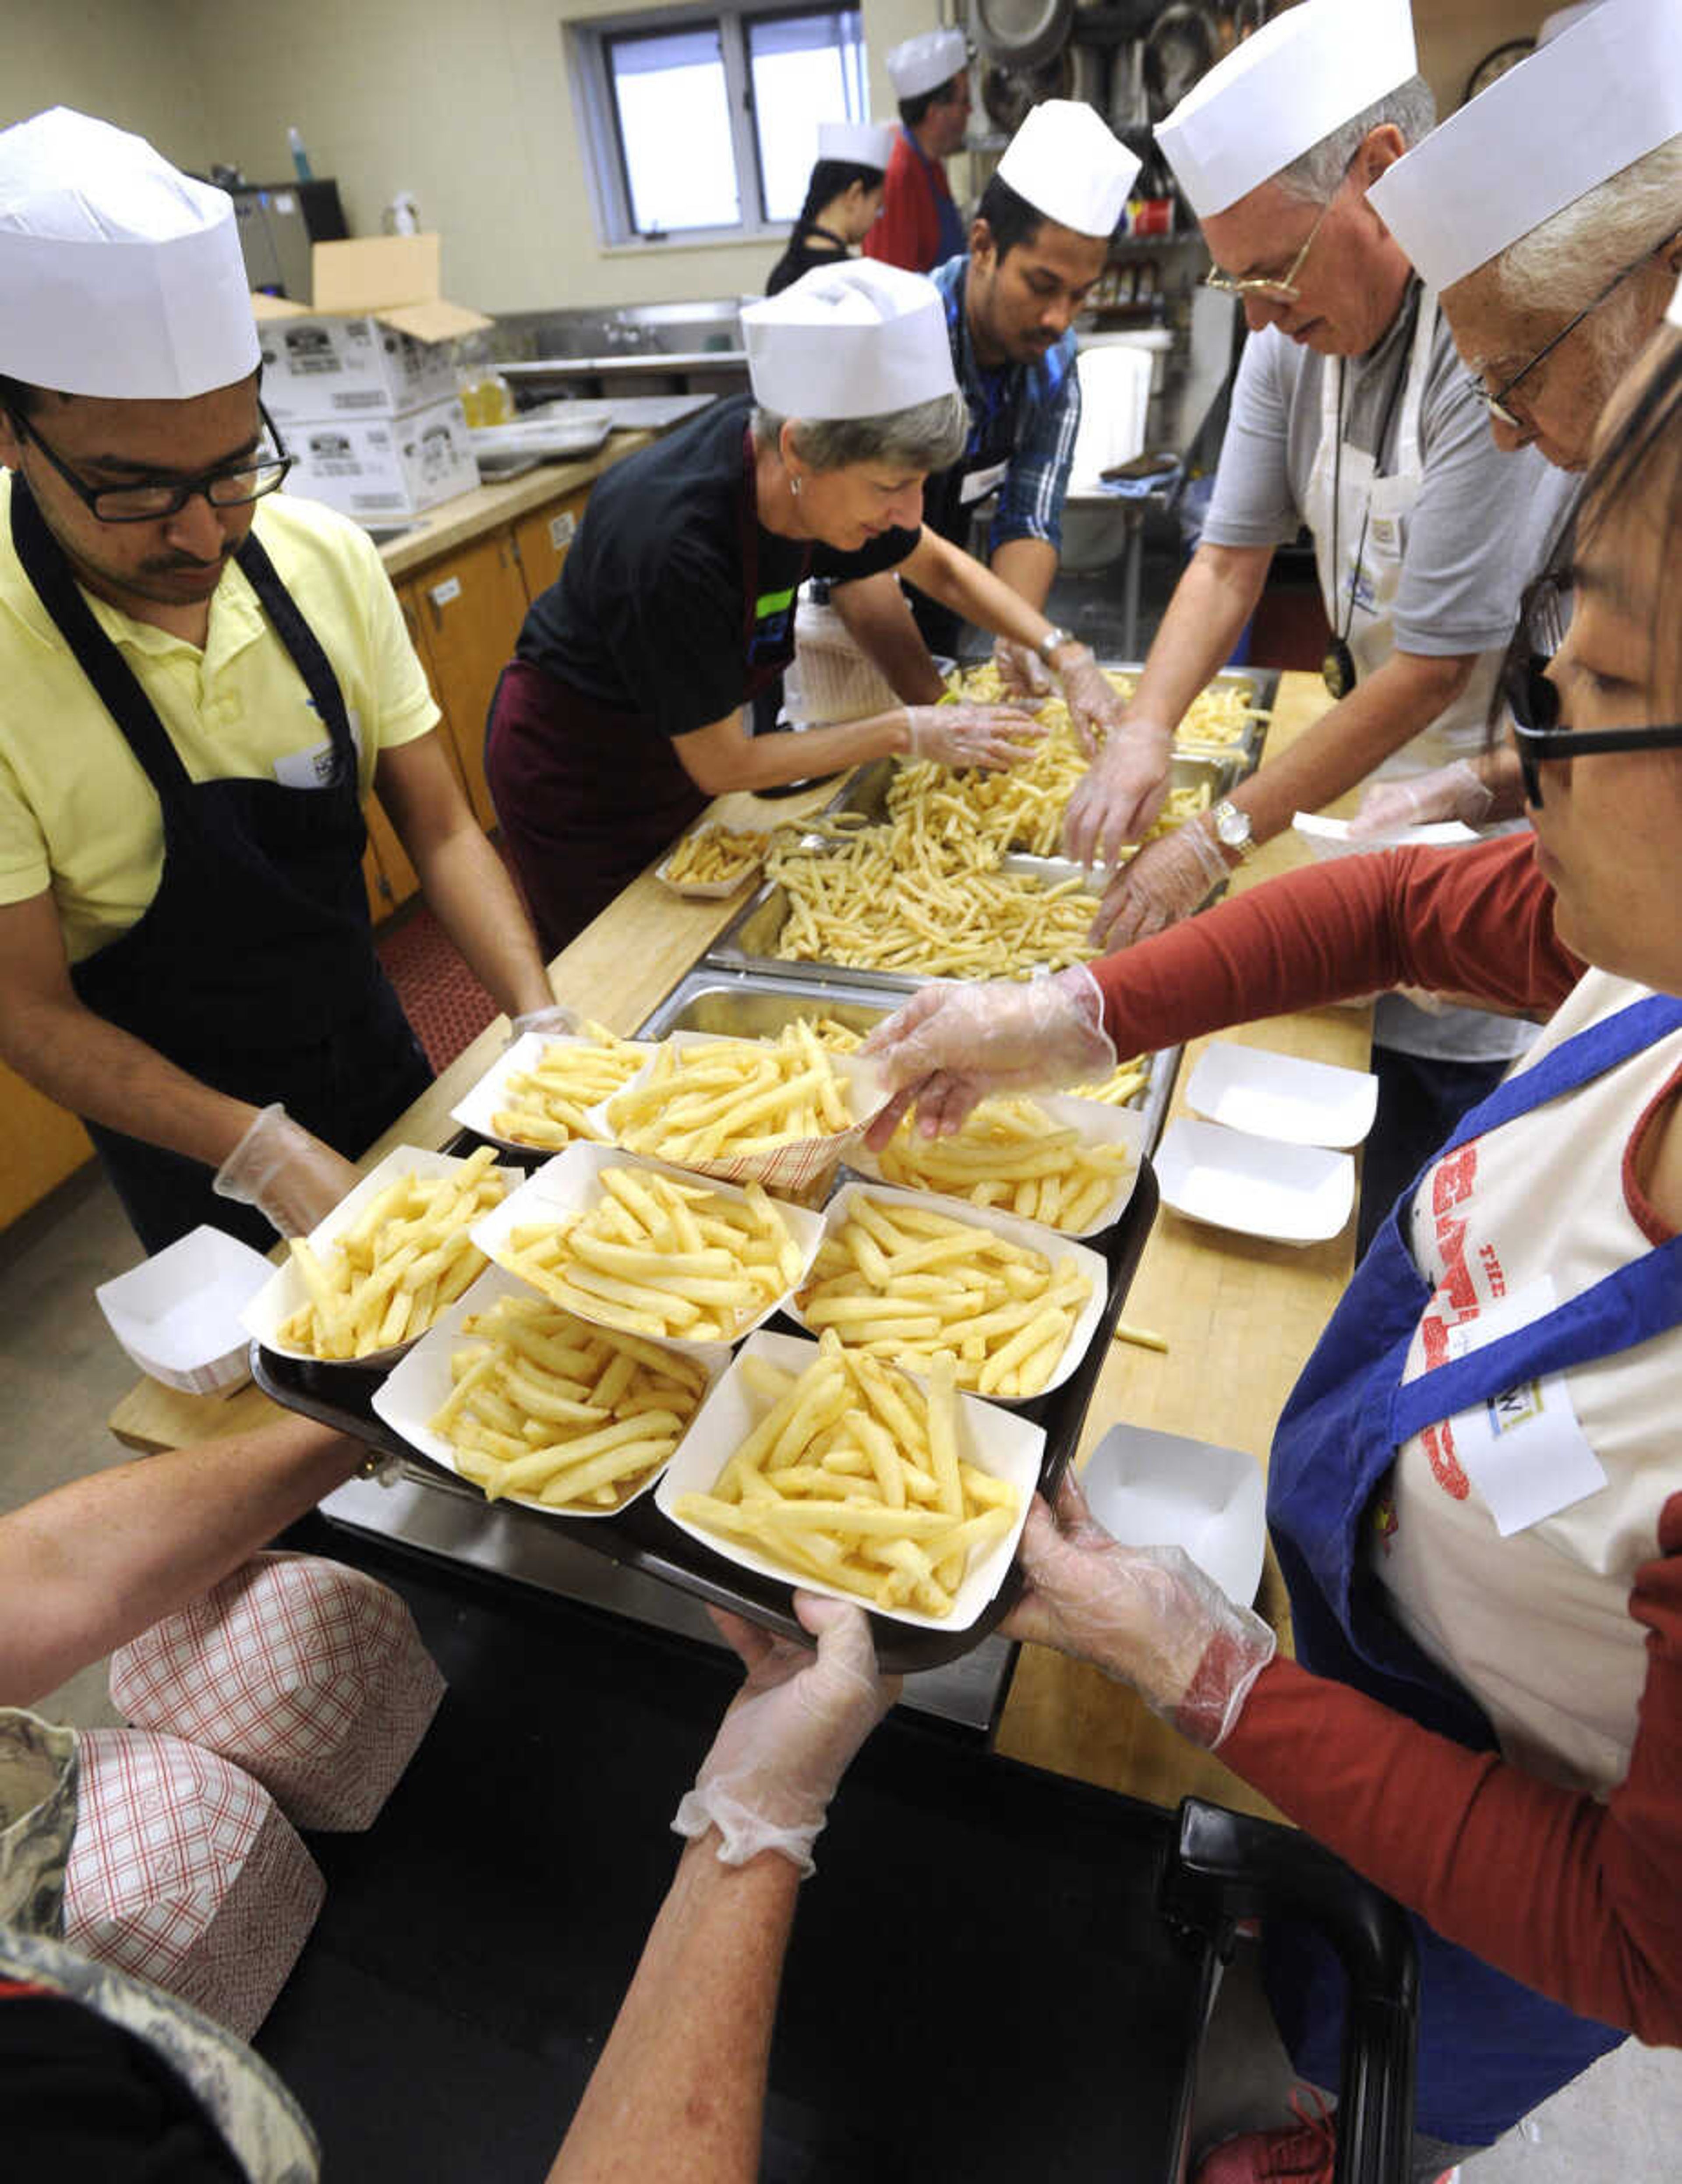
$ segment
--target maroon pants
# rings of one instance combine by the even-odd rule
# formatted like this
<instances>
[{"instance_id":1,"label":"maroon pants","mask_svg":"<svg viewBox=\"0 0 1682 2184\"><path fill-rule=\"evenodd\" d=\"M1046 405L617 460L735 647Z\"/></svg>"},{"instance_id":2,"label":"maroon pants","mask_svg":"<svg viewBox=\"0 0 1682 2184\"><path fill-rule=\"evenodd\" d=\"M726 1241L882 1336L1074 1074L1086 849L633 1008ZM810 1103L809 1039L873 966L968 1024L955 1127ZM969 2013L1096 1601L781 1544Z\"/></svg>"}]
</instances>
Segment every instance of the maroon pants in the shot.
<instances>
[{"instance_id":1,"label":"maroon pants","mask_svg":"<svg viewBox=\"0 0 1682 2184\"><path fill-rule=\"evenodd\" d=\"M666 737L647 717L606 710L530 662L515 660L504 670L492 702L487 733L486 772L498 816L530 906L545 957L559 952L699 814L709 800L685 772Z\"/></svg>"}]
</instances>

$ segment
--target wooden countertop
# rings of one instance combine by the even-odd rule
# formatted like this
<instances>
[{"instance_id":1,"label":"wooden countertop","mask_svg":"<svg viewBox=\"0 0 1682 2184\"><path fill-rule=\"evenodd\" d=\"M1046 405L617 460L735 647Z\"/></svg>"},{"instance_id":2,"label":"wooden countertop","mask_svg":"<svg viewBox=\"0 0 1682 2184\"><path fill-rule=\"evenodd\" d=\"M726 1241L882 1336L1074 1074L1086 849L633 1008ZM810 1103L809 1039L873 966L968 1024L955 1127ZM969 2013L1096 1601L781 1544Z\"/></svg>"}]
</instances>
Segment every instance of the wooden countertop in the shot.
<instances>
[{"instance_id":1,"label":"wooden countertop","mask_svg":"<svg viewBox=\"0 0 1682 2184\"><path fill-rule=\"evenodd\" d=\"M490 531L502 527L532 510L586 486L615 465L651 443L658 434L638 431L613 432L599 453L582 460L546 464L508 483L482 485L447 501L415 519L415 528L381 548L381 560L394 582Z\"/></svg>"},{"instance_id":2,"label":"wooden countertop","mask_svg":"<svg viewBox=\"0 0 1682 2184\"><path fill-rule=\"evenodd\" d=\"M1122 1317L1167 1339L1166 1356L1115 1343L1100 1379L1082 1441L1081 1458L1117 1418L1227 1445L1266 1461L1274 1421L1352 1270L1354 1218L1334 1242L1298 1250L1200 1227L1163 1209L1145 1250ZM1210 1756L1195 1751L1121 1688L1060 1654L1024 1648L1002 1713L996 1747L1008 1756L1167 1806L1191 1793L1273 1817L1272 1808ZM652 865L554 962L556 992L622 1034L639 1024L729 921L741 901L683 901L654 880ZM268 1401L250 1386L231 1397L188 1396L142 1380L112 1412L111 1430L127 1446L149 1451L253 1427L275 1414ZM1311 1059L1364 1067L1370 1044L1370 1011L1334 1008L1226 1030L1221 1037ZM469 1047L365 1158L370 1166L394 1144L439 1145L453 1133L448 1108L489 1064L505 1035L500 1019ZM1290 673L1282 677L1267 744L1273 753L1289 745L1330 704L1317 677ZM827 788L770 803L738 794L718 800L710 813L737 827L771 825L819 808ZM1267 844L1234 883L1250 886L1302 861L1292 837ZM1258 1605L1289 1643L1288 1609L1271 1549ZM1205 1043L1189 1045L1170 1114L1183 1112L1184 1081Z\"/></svg>"}]
</instances>

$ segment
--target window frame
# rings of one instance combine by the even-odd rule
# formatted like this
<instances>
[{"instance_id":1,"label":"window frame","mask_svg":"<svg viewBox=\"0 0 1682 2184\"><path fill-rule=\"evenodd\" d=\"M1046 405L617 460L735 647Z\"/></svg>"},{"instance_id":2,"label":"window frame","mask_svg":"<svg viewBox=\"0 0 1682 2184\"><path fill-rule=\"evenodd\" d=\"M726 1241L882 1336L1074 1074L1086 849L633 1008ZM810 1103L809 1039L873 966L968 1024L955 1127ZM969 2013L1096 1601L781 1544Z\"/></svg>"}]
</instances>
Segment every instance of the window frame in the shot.
<instances>
[{"instance_id":1,"label":"window frame","mask_svg":"<svg viewBox=\"0 0 1682 2184\"><path fill-rule=\"evenodd\" d=\"M861 0L816 0L805 7L795 0L699 0L693 6L657 8L561 24L563 47L578 131L581 160L598 243L606 250L667 250L785 241L789 223L767 219L746 25L753 19L790 19L838 13L862 14ZM676 32L708 25L717 26L741 217L736 224L643 233L634 226L627 159L609 58L613 40L654 32Z\"/></svg>"}]
</instances>

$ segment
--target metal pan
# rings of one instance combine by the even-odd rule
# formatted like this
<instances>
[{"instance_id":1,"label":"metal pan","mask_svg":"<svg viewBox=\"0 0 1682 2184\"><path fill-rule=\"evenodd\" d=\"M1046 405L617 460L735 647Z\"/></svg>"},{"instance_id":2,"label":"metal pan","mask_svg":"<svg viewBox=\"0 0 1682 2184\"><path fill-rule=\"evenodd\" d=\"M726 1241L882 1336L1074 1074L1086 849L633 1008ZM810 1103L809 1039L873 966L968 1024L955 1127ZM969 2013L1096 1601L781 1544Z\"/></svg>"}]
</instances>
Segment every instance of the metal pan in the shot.
<instances>
[{"instance_id":1,"label":"metal pan","mask_svg":"<svg viewBox=\"0 0 1682 2184\"><path fill-rule=\"evenodd\" d=\"M564 1528L569 1539L617 1563L790 1635L802 1635L793 1611L791 1586L723 1559L666 1520L650 1496L643 1496L615 1517L571 1521L501 1505L509 1520ZM1133 1196L1120 1221L1090 1241L1110 1268L1108 1293L1089 1349L1072 1377L1055 1391L1015 1408L1046 1430L1040 1488L1050 1496L1073 1454L1117 1318L1154 1220L1159 1195L1149 1160L1143 1162ZM371 1399L382 1372L286 1358L253 1343L253 1379L273 1401L402 1460L409 1475L459 1491L460 1482L414 1450L371 1412ZM992 1632L1021 1591L1020 1574L1013 1567L1000 1592L974 1624L960 1632L925 1630L872 1615L878 1658L884 1670L901 1674L938 1667L971 1651ZM780 1314L767 1323L776 1332L803 1332Z\"/></svg>"},{"instance_id":2,"label":"metal pan","mask_svg":"<svg viewBox=\"0 0 1682 2184\"><path fill-rule=\"evenodd\" d=\"M899 760L885 757L860 768L840 788L812 823L810 839L821 839L827 830L824 824L843 814L855 815L872 825L887 821L888 793ZM1249 768L1245 755L1236 752L1229 758L1181 754L1171 761L1170 789L1208 786L1211 803L1227 794ZM1005 861L1007 870L1016 861L1014 856Z\"/></svg>"},{"instance_id":3,"label":"metal pan","mask_svg":"<svg viewBox=\"0 0 1682 2184\"><path fill-rule=\"evenodd\" d=\"M900 994L860 979L846 983L829 976L775 977L710 971L704 966L688 973L638 1030L638 1038L660 1039L676 1030L699 1030L722 1036L774 1038L792 1021L821 1012L865 1034L899 1005ZM1178 1068L1180 1050L1173 1047L1154 1056L1145 1090L1128 1105L1145 1116L1146 1154L1152 1152L1161 1132Z\"/></svg>"}]
</instances>

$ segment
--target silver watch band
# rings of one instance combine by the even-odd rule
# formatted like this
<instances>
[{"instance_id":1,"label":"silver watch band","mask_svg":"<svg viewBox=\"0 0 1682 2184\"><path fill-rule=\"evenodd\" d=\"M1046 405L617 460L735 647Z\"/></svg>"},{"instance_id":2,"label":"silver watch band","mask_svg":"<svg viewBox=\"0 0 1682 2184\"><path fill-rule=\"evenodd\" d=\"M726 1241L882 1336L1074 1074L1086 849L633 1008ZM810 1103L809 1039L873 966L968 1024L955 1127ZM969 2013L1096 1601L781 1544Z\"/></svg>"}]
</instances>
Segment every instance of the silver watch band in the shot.
<instances>
[{"instance_id":1,"label":"silver watch band","mask_svg":"<svg viewBox=\"0 0 1682 2184\"><path fill-rule=\"evenodd\" d=\"M1063 627L1053 625L1039 640L1035 649L1048 666L1051 666L1051 655L1060 646L1078 641L1072 632Z\"/></svg>"}]
</instances>

